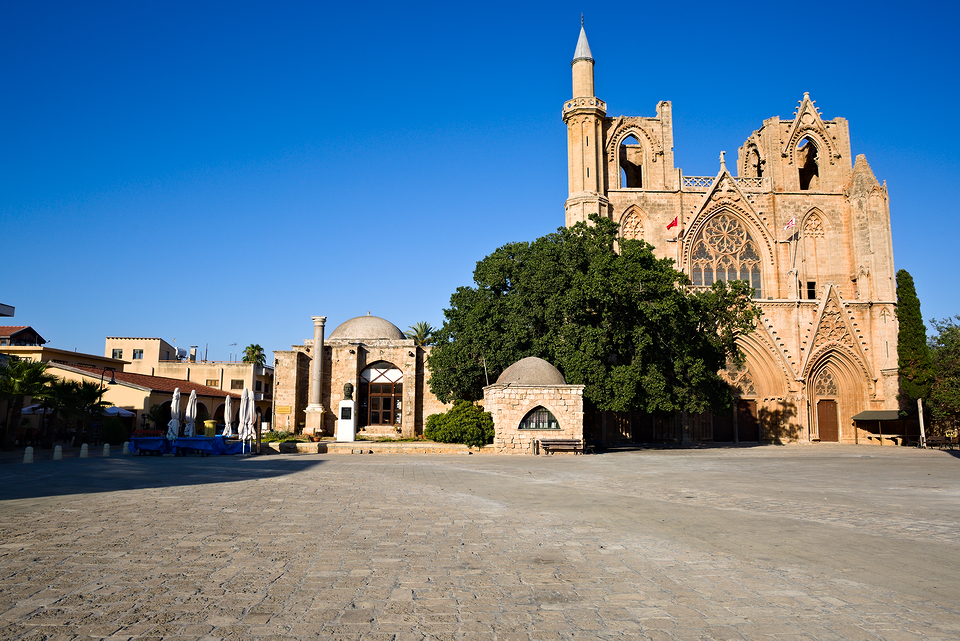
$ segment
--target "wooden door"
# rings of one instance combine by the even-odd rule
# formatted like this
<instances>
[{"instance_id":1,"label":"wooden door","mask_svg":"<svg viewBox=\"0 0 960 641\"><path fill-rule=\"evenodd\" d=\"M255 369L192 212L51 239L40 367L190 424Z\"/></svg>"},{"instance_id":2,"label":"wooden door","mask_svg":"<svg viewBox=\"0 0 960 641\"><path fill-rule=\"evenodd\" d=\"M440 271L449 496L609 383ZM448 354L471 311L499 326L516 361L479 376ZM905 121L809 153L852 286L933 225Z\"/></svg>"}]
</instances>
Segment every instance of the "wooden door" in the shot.
<instances>
[{"instance_id":1,"label":"wooden door","mask_svg":"<svg viewBox=\"0 0 960 641\"><path fill-rule=\"evenodd\" d=\"M739 400L737 403L737 430L739 442L760 442L760 437L757 404L755 400Z\"/></svg>"},{"instance_id":2,"label":"wooden door","mask_svg":"<svg viewBox=\"0 0 960 641\"><path fill-rule=\"evenodd\" d=\"M837 416L837 404L835 400L825 400L818 401L817 406L817 420L819 436L821 442L839 442L839 432Z\"/></svg>"}]
</instances>

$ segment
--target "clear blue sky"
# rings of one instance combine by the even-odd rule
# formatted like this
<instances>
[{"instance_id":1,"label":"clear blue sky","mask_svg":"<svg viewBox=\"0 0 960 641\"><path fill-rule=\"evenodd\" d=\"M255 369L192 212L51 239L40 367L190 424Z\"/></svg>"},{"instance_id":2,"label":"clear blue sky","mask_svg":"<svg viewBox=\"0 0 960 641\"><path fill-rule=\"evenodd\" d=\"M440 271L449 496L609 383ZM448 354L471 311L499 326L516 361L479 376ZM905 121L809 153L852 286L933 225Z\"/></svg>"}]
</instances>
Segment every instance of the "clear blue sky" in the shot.
<instances>
[{"instance_id":1,"label":"clear blue sky","mask_svg":"<svg viewBox=\"0 0 960 641\"><path fill-rule=\"evenodd\" d=\"M421 320L439 326L454 288L470 283L475 262L506 242L534 239L562 225L567 176L562 104L571 94L570 66L582 11L596 64L596 86L611 115L653 115L658 100L673 101L676 163L688 175L715 175L720 149L730 157L765 117L789 117L806 90L826 117L849 119L854 154L863 153L890 192L896 266L914 274L925 318L960 314L954 271L941 266L956 257L960 226L953 190L960 182L960 134L954 122L958 98L957 8L951 3L641 3L253 3L37 2L5 2L0 11L0 197L4 275L0 301L16 307L16 316L1 323L33 325L55 347L102 354L105 336L160 336L182 348L195 343L218 360L252 342L277 351L312 336L311 315L327 315L328 329L367 310L405 328Z\"/></svg>"}]
</instances>

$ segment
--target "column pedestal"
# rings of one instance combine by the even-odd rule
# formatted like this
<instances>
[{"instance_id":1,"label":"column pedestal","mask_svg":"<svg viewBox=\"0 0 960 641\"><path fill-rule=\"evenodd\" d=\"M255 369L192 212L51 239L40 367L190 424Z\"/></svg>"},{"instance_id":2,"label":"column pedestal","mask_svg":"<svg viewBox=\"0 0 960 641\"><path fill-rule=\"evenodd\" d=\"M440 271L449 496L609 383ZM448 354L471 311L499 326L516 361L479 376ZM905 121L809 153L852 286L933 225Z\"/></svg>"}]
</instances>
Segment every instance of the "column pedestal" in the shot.
<instances>
[{"instance_id":1,"label":"column pedestal","mask_svg":"<svg viewBox=\"0 0 960 641\"><path fill-rule=\"evenodd\" d=\"M304 434L309 435L321 436L323 433L323 416L327 410L321 405L314 405L310 404L305 410L305 421Z\"/></svg>"},{"instance_id":2,"label":"column pedestal","mask_svg":"<svg viewBox=\"0 0 960 641\"><path fill-rule=\"evenodd\" d=\"M338 418L336 432L336 441L352 442L356 440L356 427L355 404L354 400L344 400L339 403Z\"/></svg>"}]
</instances>

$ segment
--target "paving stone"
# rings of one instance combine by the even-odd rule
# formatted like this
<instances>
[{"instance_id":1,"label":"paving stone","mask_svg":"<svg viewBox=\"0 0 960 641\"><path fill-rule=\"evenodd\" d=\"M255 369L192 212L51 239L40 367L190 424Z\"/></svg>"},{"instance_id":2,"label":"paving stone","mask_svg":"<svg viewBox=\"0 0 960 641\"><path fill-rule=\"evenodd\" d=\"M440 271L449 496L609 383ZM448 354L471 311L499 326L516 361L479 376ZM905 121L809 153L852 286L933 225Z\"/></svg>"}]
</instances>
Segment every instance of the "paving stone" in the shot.
<instances>
[{"instance_id":1,"label":"paving stone","mask_svg":"<svg viewBox=\"0 0 960 641\"><path fill-rule=\"evenodd\" d=\"M0 461L0 479L11 490L0 506L0 637L14 639L85 635L107 638L293 638L410 639L439 638L885 639L956 638L960 635L956 568L960 557L960 508L951 501L960 491L952 455L897 447L865 458L857 447L803 447L629 452L582 457L326 456L191 459L130 457L39 462L27 469Z\"/></svg>"}]
</instances>

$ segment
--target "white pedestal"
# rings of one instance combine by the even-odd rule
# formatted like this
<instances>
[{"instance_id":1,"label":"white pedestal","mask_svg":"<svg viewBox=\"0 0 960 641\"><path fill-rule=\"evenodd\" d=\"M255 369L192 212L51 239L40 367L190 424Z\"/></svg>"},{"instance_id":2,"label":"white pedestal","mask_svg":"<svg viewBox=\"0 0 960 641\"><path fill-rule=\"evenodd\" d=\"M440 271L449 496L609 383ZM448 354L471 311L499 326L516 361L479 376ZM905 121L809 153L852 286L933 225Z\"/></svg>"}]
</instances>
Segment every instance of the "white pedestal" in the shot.
<instances>
[{"instance_id":1,"label":"white pedestal","mask_svg":"<svg viewBox=\"0 0 960 641\"><path fill-rule=\"evenodd\" d=\"M356 424L355 401L351 400L344 400L339 403L336 433L336 440L344 442L352 442L356 440Z\"/></svg>"}]
</instances>

